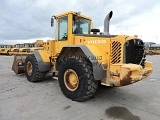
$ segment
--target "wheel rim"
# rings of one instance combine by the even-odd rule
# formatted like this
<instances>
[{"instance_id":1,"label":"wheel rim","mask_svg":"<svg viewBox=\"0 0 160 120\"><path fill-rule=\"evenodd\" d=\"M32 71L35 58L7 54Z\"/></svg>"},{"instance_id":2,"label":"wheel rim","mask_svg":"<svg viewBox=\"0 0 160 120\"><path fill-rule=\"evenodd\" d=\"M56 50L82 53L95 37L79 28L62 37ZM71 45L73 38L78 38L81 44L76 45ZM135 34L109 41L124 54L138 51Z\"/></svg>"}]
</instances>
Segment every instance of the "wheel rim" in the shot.
<instances>
[{"instance_id":1,"label":"wheel rim","mask_svg":"<svg viewBox=\"0 0 160 120\"><path fill-rule=\"evenodd\" d=\"M29 62L27 64L27 73L30 77L32 74L32 64L33 63Z\"/></svg>"},{"instance_id":2,"label":"wheel rim","mask_svg":"<svg viewBox=\"0 0 160 120\"><path fill-rule=\"evenodd\" d=\"M64 76L64 80L65 86L66 86L68 90L73 91L74 91L78 88L79 82L78 76L74 70L70 69L69 69L65 71Z\"/></svg>"}]
</instances>

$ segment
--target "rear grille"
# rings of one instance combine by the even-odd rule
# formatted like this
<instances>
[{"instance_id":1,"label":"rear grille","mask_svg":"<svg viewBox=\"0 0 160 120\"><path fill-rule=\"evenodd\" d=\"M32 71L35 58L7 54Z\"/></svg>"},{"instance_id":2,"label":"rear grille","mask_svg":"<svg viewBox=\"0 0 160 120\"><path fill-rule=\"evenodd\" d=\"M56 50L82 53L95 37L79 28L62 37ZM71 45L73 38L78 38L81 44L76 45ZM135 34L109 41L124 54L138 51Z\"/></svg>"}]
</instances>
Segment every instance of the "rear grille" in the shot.
<instances>
[{"instance_id":1,"label":"rear grille","mask_svg":"<svg viewBox=\"0 0 160 120\"><path fill-rule=\"evenodd\" d=\"M138 39L133 39L131 40L130 40L125 43L125 48L124 46L125 50L125 63L128 63L139 64L143 66L144 66L145 59L144 48L145 48L144 45L143 41Z\"/></svg>"},{"instance_id":2,"label":"rear grille","mask_svg":"<svg viewBox=\"0 0 160 120\"><path fill-rule=\"evenodd\" d=\"M111 45L112 43L111 48L111 62L112 64L116 64L121 62L121 43L117 41L112 41Z\"/></svg>"}]
</instances>

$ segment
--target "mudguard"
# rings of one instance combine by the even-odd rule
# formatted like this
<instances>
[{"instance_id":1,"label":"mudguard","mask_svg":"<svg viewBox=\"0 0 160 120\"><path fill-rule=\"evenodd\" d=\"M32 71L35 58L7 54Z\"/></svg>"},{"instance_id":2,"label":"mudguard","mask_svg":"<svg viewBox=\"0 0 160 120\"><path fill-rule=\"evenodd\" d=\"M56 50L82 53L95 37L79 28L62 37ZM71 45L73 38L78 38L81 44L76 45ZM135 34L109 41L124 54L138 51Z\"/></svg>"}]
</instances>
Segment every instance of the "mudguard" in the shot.
<instances>
[{"instance_id":1,"label":"mudguard","mask_svg":"<svg viewBox=\"0 0 160 120\"><path fill-rule=\"evenodd\" d=\"M103 63L104 64L99 64L99 63L98 59L93 59L97 57L91 52L91 51L89 47L90 46L80 45L68 45L64 47L63 47L61 51L59 56L61 55L66 55L66 52L68 48L72 49L73 48L80 48L83 52L88 58L92 64L93 70L93 75L95 80L100 80L107 77L107 64ZM56 69L58 70L59 67L58 62L56 62ZM104 56L99 52L98 56L99 55L100 56ZM60 57L58 57L56 61L60 61L59 60Z\"/></svg>"},{"instance_id":2,"label":"mudguard","mask_svg":"<svg viewBox=\"0 0 160 120\"><path fill-rule=\"evenodd\" d=\"M38 65L39 71L42 72L48 72L50 69L50 62L49 55L46 50L34 50L34 52L33 52L36 58Z\"/></svg>"}]
</instances>

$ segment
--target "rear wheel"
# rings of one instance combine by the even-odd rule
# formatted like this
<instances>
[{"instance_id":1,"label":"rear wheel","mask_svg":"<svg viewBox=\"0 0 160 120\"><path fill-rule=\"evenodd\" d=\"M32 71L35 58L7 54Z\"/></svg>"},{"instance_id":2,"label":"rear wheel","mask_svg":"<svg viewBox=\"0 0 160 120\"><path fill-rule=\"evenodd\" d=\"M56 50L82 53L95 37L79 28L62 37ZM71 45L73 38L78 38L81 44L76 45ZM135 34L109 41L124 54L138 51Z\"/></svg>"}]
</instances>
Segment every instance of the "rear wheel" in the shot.
<instances>
[{"instance_id":1,"label":"rear wheel","mask_svg":"<svg viewBox=\"0 0 160 120\"><path fill-rule=\"evenodd\" d=\"M98 85L98 81L94 80L93 74L92 65L87 59L81 59L71 58L67 58L67 63L64 65L59 66L58 77L58 79L61 90L66 97L74 101L82 101L86 100L91 97L93 96L97 89Z\"/></svg>"},{"instance_id":2,"label":"rear wheel","mask_svg":"<svg viewBox=\"0 0 160 120\"><path fill-rule=\"evenodd\" d=\"M25 68L24 66L25 70L24 68L25 74L26 78L27 76L28 81L33 82L38 82L43 80L46 74L45 72L40 72L39 70L37 61L34 55L32 53L31 55L27 55L25 62Z\"/></svg>"}]
</instances>

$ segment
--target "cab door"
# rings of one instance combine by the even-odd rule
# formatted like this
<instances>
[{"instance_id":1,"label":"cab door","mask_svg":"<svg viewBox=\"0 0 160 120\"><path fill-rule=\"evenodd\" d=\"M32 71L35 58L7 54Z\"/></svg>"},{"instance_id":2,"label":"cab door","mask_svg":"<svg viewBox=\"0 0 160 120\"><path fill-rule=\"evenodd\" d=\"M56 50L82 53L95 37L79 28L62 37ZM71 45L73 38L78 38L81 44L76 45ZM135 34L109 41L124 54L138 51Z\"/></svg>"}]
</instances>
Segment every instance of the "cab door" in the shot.
<instances>
[{"instance_id":1,"label":"cab door","mask_svg":"<svg viewBox=\"0 0 160 120\"><path fill-rule=\"evenodd\" d=\"M61 49L66 45L68 45L69 41L68 43L68 27L69 29L68 24L68 20L69 22L68 17L67 15L65 16L61 16L63 17L58 18L57 23L57 33L58 31L56 38L57 41L56 44L57 53L60 53Z\"/></svg>"}]
</instances>

